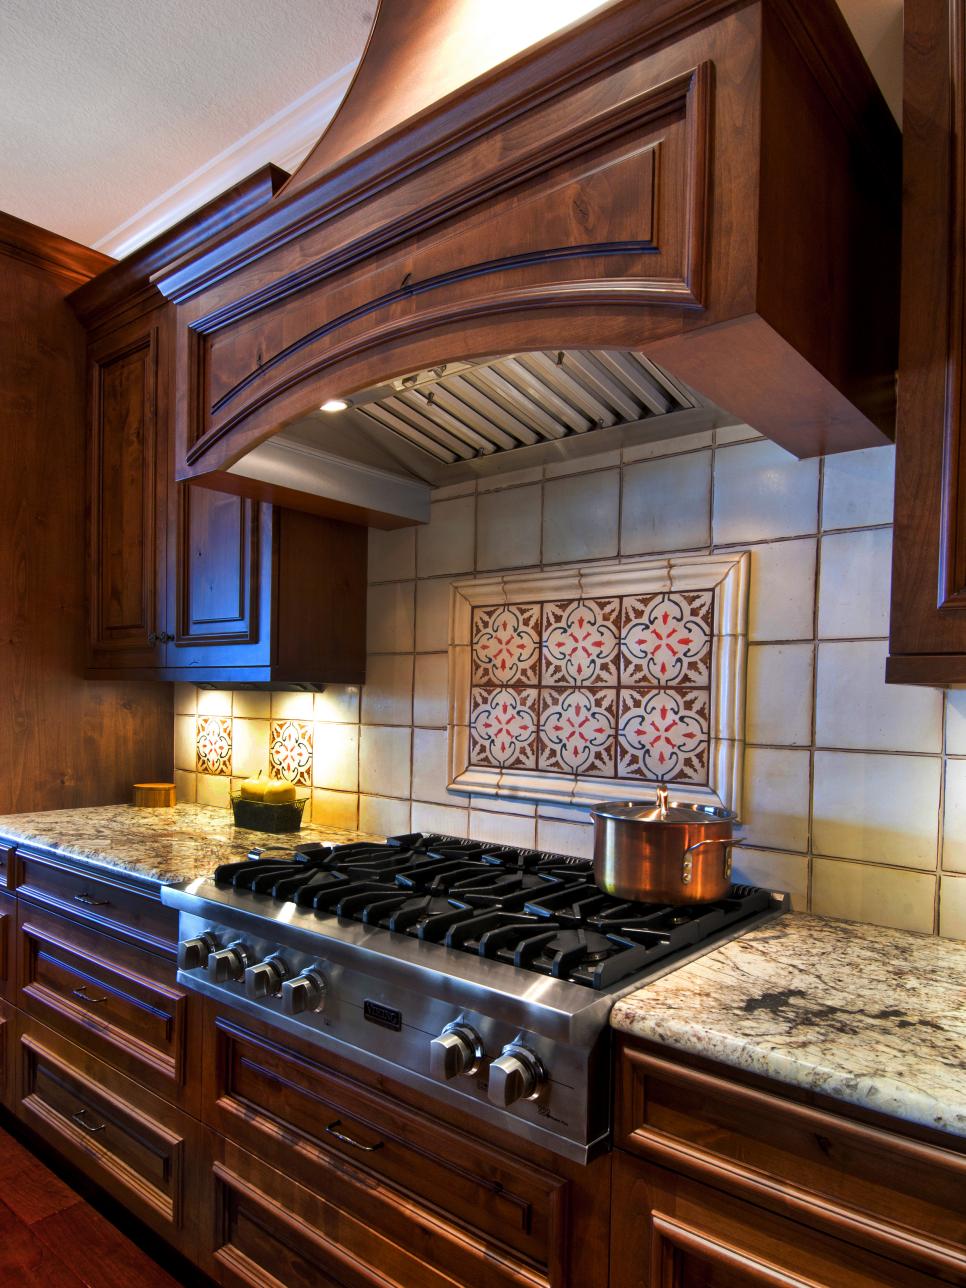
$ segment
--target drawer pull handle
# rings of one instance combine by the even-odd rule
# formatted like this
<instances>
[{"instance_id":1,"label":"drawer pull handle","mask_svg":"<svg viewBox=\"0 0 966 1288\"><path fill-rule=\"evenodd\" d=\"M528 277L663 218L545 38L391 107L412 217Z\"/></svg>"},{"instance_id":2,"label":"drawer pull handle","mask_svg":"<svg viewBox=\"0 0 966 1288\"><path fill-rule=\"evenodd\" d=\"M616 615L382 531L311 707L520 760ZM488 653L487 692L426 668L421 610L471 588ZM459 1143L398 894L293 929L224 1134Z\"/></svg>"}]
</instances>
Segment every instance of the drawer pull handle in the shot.
<instances>
[{"instance_id":1,"label":"drawer pull handle","mask_svg":"<svg viewBox=\"0 0 966 1288\"><path fill-rule=\"evenodd\" d=\"M96 907L105 907L110 906L110 901L101 899L96 899L86 893L72 896L74 901L83 904Z\"/></svg>"},{"instance_id":2,"label":"drawer pull handle","mask_svg":"<svg viewBox=\"0 0 966 1288\"><path fill-rule=\"evenodd\" d=\"M87 994L85 985L79 988L72 990L72 995L87 1003L94 1005L103 1003L107 1000L106 996L98 997L92 997Z\"/></svg>"},{"instance_id":3,"label":"drawer pull handle","mask_svg":"<svg viewBox=\"0 0 966 1288\"><path fill-rule=\"evenodd\" d=\"M93 1123L88 1121L86 1117L87 1111L82 1109L73 1114L72 1118L76 1123L90 1134L96 1134L106 1129L106 1123Z\"/></svg>"},{"instance_id":4,"label":"drawer pull handle","mask_svg":"<svg viewBox=\"0 0 966 1288\"><path fill-rule=\"evenodd\" d=\"M337 1120L325 1127L326 1132L334 1137L338 1140L363 1152L374 1152L384 1146L382 1141L372 1145L367 1145L360 1142L345 1134L338 1129L341 1125L341 1120Z\"/></svg>"}]
</instances>

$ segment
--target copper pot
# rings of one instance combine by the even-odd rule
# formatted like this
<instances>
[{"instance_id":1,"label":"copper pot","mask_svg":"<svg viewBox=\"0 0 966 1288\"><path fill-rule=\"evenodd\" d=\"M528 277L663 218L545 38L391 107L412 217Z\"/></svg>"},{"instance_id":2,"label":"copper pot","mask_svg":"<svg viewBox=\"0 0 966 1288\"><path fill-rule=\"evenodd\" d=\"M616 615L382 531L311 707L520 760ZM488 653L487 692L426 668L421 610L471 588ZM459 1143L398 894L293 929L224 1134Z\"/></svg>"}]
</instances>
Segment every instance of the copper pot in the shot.
<instances>
[{"instance_id":1,"label":"copper pot","mask_svg":"<svg viewBox=\"0 0 966 1288\"><path fill-rule=\"evenodd\" d=\"M742 842L732 838L732 828L737 816L725 808L668 801L667 789L661 786L655 800L602 803L591 808L594 825L594 864L596 885L613 895L630 900L679 904L718 900L727 894L731 884L732 848Z\"/></svg>"}]
</instances>

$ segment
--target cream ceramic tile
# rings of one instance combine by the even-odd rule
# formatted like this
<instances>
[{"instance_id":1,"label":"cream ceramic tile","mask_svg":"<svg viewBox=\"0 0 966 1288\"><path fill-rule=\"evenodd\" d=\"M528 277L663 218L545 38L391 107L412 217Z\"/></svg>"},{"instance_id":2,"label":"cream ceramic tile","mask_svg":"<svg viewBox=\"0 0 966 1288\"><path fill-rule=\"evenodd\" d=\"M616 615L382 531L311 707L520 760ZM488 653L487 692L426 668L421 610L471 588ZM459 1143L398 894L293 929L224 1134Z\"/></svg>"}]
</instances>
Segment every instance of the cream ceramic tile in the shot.
<instances>
[{"instance_id":1,"label":"cream ceramic tile","mask_svg":"<svg viewBox=\"0 0 966 1288\"><path fill-rule=\"evenodd\" d=\"M330 723L358 723L360 716L361 687L357 685L346 685L335 684L327 686L323 692L314 694L314 720Z\"/></svg>"},{"instance_id":2,"label":"cream ceramic tile","mask_svg":"<svg viewBox=\"0 0 966 1288\"><path fill-rule=\"evenodd\" d=\"M623 451L623 461L625 465L640 461L689 452L712 447L714 435L712 430L702 430L692 434L660 439L652 442L641 443L631 447L625 447Z\"/></svg>"},{"instance_id":3,"label":"cream ceramic tile","mask_svg":"<svg viewBox=\"0 0 966 1288\"><path fill-rule=\"evenodd\" d=\"M537 817L537 848L559 854L585 858L593 858L593 829L591 825L566 822Z\"/></svg>"},{"instance_id":4,"label":"cream ceramic tile","mask_svg":"<svg viewBox=\"0 0 966 1288\"><path fill-rule=\"evenodd\" d=\"M959 939L966 939L966 877L943 875L940 879L939 914L939 935Z\"/></svg>"},{"instance_id":5,"label":"cream ceramic tile","mask_svg":"<svg viewBox=\"0 0 966 1288\"><path fill-rule=\"evenodd\" d=\"M195 770L197 761L196 720L195 716L176 715L174 719L174 740L175 768L191 772Z\"/></svg>"},{"instance_id":6,"label":"cream ceramic tile","mask_svg":"<svg viewBox=\"0 0 966 1288\"><path fill-rule=\"evenodd\" d=\"M310 692L272 692L271 697L271 716L275 719L309 721L313 720L314 702L314 694Z\"/></svg>"},{"instance_id":7,"label":"cream ceramic tile","mask_svg":"<svg viewBox=\"0 0 966 1288\"><path fill-rule=\"evenodd\" d=\"M393 654L389 655L370 655L367 661L366 682L362 689L361 716L363 724L376 725L408 725L412 724L413 704L413 654Z\"/></svg>"},{"instance_id":8,"label":"cream ceramic tile","mask_svg":"<svg viewBox=\"0 0 966 1288\"><path fill-rule=\"evenodd\" d=\"M809 751L803 750L760 748L748 748L746 752L743 809L741 816L744 837L755 847L783 849L803 853L808 849L809 771Z\"/></svg>"},{"instance_id":9,"label":"cream ceramic tile","mask_svg":"<svg viewBox=\"0 0 966 1288\"><path fill-rule=\"evenodd\" d=\"M822 523L824 528L850 528L892 522L893 514L895 455L895 446L888 445L829 456L824 460Z\"/></svg>"},{"instance_id":10,"label":"cream ceramic tile","mask_svg":"<svg viewBox=\"0 0 966 1288\"><path fill-rule=\"evenodd\" d=\"M944 818L942 848L942 867L946 870L966 873L966 761L952 760L946 762L944 802Z\"/></svg>"},{"instance_id":11,"label":"cream ceramic tile","mask_svg":"<svg viewBox=\"0 0 966 1288\"><path fill-rule=\"evenodd\" d=\"M543 563L563 562L612 556L617 555L620 484L620 470L609 470L598 473L555 480L544 485L543 536Z\"/></svg>"},{"instance_id":12,"label":"cream ceramic tile","mask_svg":"<svg viewBox=\"0 0 966 1288\"><path fill-rule=\"evenodd\" d=\"M820 638L856 638L866 636L885 637L889 632L889 601L891 578L892 533L887 527L826 535L821 539L818 612L818 634Z\"/></svg>"},{"instance_id":13,"label":"cream ceramic tile","mask_svg":"<svg viewBox=\"0 0 966 1288\"><path fill-rule=\"evenodd\" d=\"M417 555L417 570L419 577L464 573L473 570L475 551L475 496L461 498L432 504L430 522L418 529L416 541Z\"/></svg>"},{"instance_id":14,"label":"cream ceramic tile","mask_svg":"<svg viewBox=\"0 0 966 1288\"><path fill-rule=\"evenodd\" d=\"M751 644L748 651L746 714L746 742L790 746L806 746L811 744L811 729L814 646L809 643L788 644Z\"/></svg>"},{"instance_id":15,"label":"cream ceramic tile","mask_svg":"<svg viewBox=\"0 0 966 1288\"><path fill-rule=\"evenodd\" d=\"M257 776L261 772L265 777L269 777L269 760L270 720L262 720L234 718L232 724L232 767L233 775L242 778Z\"/></svg>"},{"instance_id":16,"label":"cream ceramic tile","mask_svg":"<svg viewBox=\"0 0 966 1288\"><path fill-rule=\"evenodd\" d=\"M488 842L532 848L535 844L536 836L536 818L470 809L469 828L471 836Z\"/></svg>"},{"instance_id":17,"label":"cream ceramic tile","mask_svg":"<svg viewBox=\"0 0 966 1288\"><path fill-rule=\"evenodd\" d=\"M947 690L945 696L946 709L945 730L945 748L948 755L966 755L966 690Z\"/></svg>"},{"instance_id":18,"label":"cream ceramic tile","mask_svg":"<svg viewBox=\"0 0 966 1288\"><path fill-rule=\"evenodd\" d=\"M713 538L716 544L727 544L814 533L817 529L819 464L816 459L801 461L771 442L763 440L716 449L714 468Z\"/></svg>"},{"instance_id":19,"label":"cream ceramic tile","mask_svg":"<svg viewBox=\"0 0 966 1288\"><path fill-rule=\"evenodd\" d=\"M413 750L412 795L414 799L445 804L452 804L451 795L448 791L448 735L446 730L416 728L413 732Z\"/></svg>"},{"instance_id":20,"label":"cream ceramic tile","mask_svg":"<svg viewBox=\"0 0 966 1288\"><path fill-rule=\"evenodd\" d=\"M378 796L360 795L359 800L359 830L378 836L404 835L410 831L410 804L408 800L398 800Z\"/></svg>"},{"instance_id":21,"label":"cream ceramic tile","mask_svg":"<svg viewBox=\"0 0 966 1288\"><path fill-rule=\"evenodd\" d=\"M815 752L813 799L813 853L932 870L937 864L938 825L941 761L937 758L820 751Z\"/></svg>"},{"instance_id":22,"label":"cream ceramic tile","mask_svg":"<svg viewBox=\"0 0 966 1288\"><path fill-rule=\"evenodd\" d=\"M358 825L359 799L355 792L343 792L314 788L312 792L312 820L314 824L320 824L352 830L356 830Z\"/></svg>"},{"instance_id":23,"label":"cream ceramic tile","mask_svg":"<svg viewBox=\"0 0 966 1288\"><path fill-rule=\"evenodd\" d=\"M811 910L815 913L930 934L933 929L936 876L929 874L816 857L813 861Z\"/></svg>"},{"instance_id":24,"label":"cream ceramic tile","mask_svg":"<svg viewBox=\"0 0 966 1288\"><path fill-rule=\"evenodd\" d=\"M269 719L272 714L272 694L268 692L245 690L234 690L232 701L233 716L250 719Z\"/></svg>"},{"instance_id":25,"label":"cream ceramic tile","mask_svg":"<svg viewBox=\"0 0 966 1288\"><path fill-rule=\"evenodd\" d=\"M681 550L707 546L710 540L711 451L705 451L652 460L629 466L624 469L620 546L622 555Z\"/></svg>"},{"instance_id":26,"label":"cream ceramic tile","mask_svg":"<svg viewBox=\"0 0 966 1288\"><path fill-rule=\"evenodd\" d=\"M525 469L509 469L506 456L497 458L495 463L502 464L503 468L490 475L478 479L477 491L481 495L486 492L542 482L544 471L542 466Z\"/></svg>"},{"instance_id":27,"label":"cream ceramic tile","mask_svg":"<svg viewBox=\"0 0 966 1288\"><path fill-rule=\"evenodd\" d=\"M814 632L815 583L817 555L817 541L812 538L750 546L751 562L749 593L749 640L756 641L811 639Z\"/></svg>"},{"instance_id":28,"label":"cream ceramic tile","mask_svg":"<svg viewBox=\"0 0 966 1288\"><path fill-rule=\"evenodd\" d=\"M607 451L549 463L544 467L544 475L546 479L556 478L588 473L605 469L618 468L621 464L621 449Z\"/></svg>"},{"instance_id":29,"label":"cream ceramic tile","mask_svg":"<svg viewBox=\"0 0 966 1288\"><path fill-rule=\"evenodd\" d=\"M317 722L313 728L313 783L315 787L354 792L359 788L359 726L342 724L328 724Z\"/></svg>"},{"instance_id":30,"label":"cream ceramic tile","mask_svg":"<svg viewBox=\"0 0 966 1288\"><path fill-rule=\"evenodd\" d=\"M216 690L199 688L197 692L198 702L198 714L225 717L232 716L232 690Z\"/></svg>"},{"instance_id":31,"label":"cream ceramic tile","mask_svg":"<svg viewBox=\"0 0 966 1288\"><path fill-rule=\"evenodd\" d=\"M368 579L370 583L411 579L415 576L416 527L409 527L385 531L374 528L369 528L368 547Z\"/></svg>"},{"instance_id":32,"label":"cream ceramic tile","mask_svg":"<svg viewBox=\"0 0 966 1288\"><path fill-rule=\"evenodd\" d=\"M737 883L749 884L776 891L787 892L791 897L792 910L803 912L807 910L808 896L809 864L808 856L741 846L733 850L733 880Z\"/></svg>"},{"instance_id":33,"label":"cream ceramic tile","mask_svg":"<svg viewBox=\"0 0 966 1288\"><path fill-rule=\"evenodd\" d=\"M477 489L476 481L471 479L439 487L432 489L430 496L431 502L436 502L474 494Z\"/></svg>"},{"instance_id":34,"label":"cream ceramic tile","mask_svg":"<svg viewBox=\"0 0 966 1288\"><path fill-rule=\"evenodd\" d=\"M861 642L823 642L818 647L816 699L816 745L823 747L925 752L940 752L942 737L942 692L924 687L887 685L884 678L887 641Z\"/></svg>"},{"instance_id":35,"label":"cream ceramic tile","mask_svg":"<svg viewBox=\"0 0 966 1288\"><path fill-rule=\"evenodd\" d=\"M190 804L196 802L196 782L197 774L182 770L175 770L174 777L176 792L176 800L178 804Z\"/></svg>"},{"instance_id":36,"label":"cream ceramic tile","mask_svg":"<svg viewBox=\"0 0 966 1288\"><path fill-rule=\"evenodd\" d=\"M376 794L406 798L410 797L411 753L412 730L407 727L362 726L360 731L359 754L359 786L361 791L368 794Z\"/></svg>"},{"instance_id":37,"label":"cream ceramic tile","mask_svg":"<svg viewBox=\"0 0 966 1288\"><path fill-rule=\"evenodd\" d=\"M196 802L200 805L222 806L228 808L230 804L230 777L202 774L197 774L196 779Z\"/></svg>"},{"instance_id":38,"label":"cream ceramic tile","mask_svg":"<svg viewBox=\"0 0 966 1288\"><path fill-rule=\"evenodd\" d=\"M411 826L414 831L433 832L456 837L465 837L469 835L468 826L468 812L467 808L440 805L413 800L411 811Z\"/></svg>"},{"instance_id":39,"label":"cream ceramic tile","mask_svg":"<svg viewBox=\"0 0 966 1288\"><path fill-rule=\"evenodd\" d=\"M197 688L191 683L176 683L174 687L174 711L176 715L194 715L197 711Z\"/></svg>"},{"instance_id":40,"label":"cream ceramic tile","mask_svg":"<svg viewBox=\"0 0 966 1288\"><path fill-rule=\"evenodd\" d=\"M540 563L542 504L542 489L540 485L486 493L478 499L477 568L482 571L500 568L532 566Z\"/></svg>"},{"instance_id":41,"label":"cream ceramic tile","mask_svg":"<svg viewBox=\"0 0 966 1288\"><path fill-rule=\"evenodd\" d=\"M714 433L715 445L719 447L731 445L737 443L759 440L763 437L760 432L756 431L746 424L719 426Z\"/></svg>"},{"instance_id":42,"label":"cream ceramic tile","mask_svg":"<svg viewBox=\"0 0 966 1288\"><path fill-rule=\"evenodd\" d=\"M449 640L449 613L451 586L450 580L434 579L418 582L416 586L416 606L415 645L418 652L446 650Z\"/></svg>"},{"instance_id":43,"label":"cream ceramic tile","mask_svg":"<svg viewBox=\"0 0 966 1288\"><path fill-rule=\"evenodd\" d=\"M413 648L414 632L414 582L408 581L369 587L367 605L367 650L371 653L411 652Z\"/></svg>"},{"instance_id":44,"label":"cream ceramic tile","mask_svg":"<svg viewBox=\"0 0 966 1288\"><path fill-rule=\"evenodd\" d=\"M418 726L435 727L445 727L448 722L449 695L448 688L448 654L416 655L415 664L413 710L413 723Z\"/></svg>"},{"instance_id":45,"label":"cream ceramic tile","mask_svg":"<svg viewBox=\"0 0 966 1288\"><path fill-rule=\"evenodd\" d=\"M478 794L470 795L469 801L471 810L483 811L493 813L505 813L534 818L537 812L536 802Z\"/></svg>"}]
</instances>

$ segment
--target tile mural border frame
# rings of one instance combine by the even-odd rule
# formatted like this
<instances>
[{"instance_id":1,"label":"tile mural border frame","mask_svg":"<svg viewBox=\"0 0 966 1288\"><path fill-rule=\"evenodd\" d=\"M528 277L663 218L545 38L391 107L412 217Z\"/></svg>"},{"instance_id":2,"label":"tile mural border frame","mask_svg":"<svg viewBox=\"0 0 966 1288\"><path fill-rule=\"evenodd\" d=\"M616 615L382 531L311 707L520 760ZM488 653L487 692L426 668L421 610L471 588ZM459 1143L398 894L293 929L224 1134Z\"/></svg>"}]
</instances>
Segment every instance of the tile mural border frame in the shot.
<instances>
[{"instance_id":1,"label":"tile mural border frame","mask_svg":"<svg viewBox=\"0 0 966 1288\"><path fill-rule=\"evenodd\" d=\"M448 789L460 793L579 806L606 800L621 800L648 790L648 783L635 784L633 780L482 766L470 764L470 707L472 684L472 620L474 607L523 602L636 595L714 589L713 652L710 678L711 713L707 786L679 783L673 784L673 798L691 803L721 805L740 814L743 772L750 551L731 551L717 554L611 561L551 570L475 577L450 584L449 653Z\"/></svg>"}]
</instances>

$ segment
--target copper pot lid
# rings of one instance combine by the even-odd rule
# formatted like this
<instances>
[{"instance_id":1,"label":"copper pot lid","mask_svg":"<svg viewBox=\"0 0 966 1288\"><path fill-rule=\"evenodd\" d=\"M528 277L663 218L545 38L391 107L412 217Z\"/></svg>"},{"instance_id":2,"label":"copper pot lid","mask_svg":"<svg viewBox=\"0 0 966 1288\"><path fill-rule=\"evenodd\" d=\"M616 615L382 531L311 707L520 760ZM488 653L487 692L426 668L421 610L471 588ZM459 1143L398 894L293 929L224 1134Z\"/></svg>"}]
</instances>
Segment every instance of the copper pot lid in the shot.
<instances>
[{"instance_id":1,"label":"copper pot lid","mask_svg":"<svg viewBox=\"0 0 966 1288\"><path fill-rule=\"evenodd\" d=\"M603 802L590 807L592 817L653 824L679 824L726 823L737 821L737 814L722 807L670 801L667 788L659 784L656 799L631 801Z\"/></svg>"}]
</instances>

